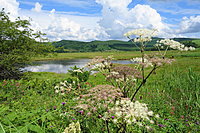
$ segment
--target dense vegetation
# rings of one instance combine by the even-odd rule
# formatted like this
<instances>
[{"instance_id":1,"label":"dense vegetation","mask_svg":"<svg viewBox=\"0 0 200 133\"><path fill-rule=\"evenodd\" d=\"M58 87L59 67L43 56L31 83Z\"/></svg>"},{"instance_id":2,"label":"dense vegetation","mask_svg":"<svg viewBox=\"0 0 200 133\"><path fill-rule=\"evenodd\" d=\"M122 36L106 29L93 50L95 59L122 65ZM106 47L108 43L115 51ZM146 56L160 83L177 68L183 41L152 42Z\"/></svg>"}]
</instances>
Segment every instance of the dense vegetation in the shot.
<instances>
[{"instance_id":1,"label":"dense vegetation","mask_svg":"<svg viewBox=\"0 0 200 133\"><path fill-rule=\"evenodd\" d=\"M24 65L28 63L31 57L40 54L44 54L47 52L51 51L50 44L47 49L47 45L41 45L38 41L37 43L36 39L41 39L42 34L40 32L34 33L32 29L28 27L30 26L30 25L29 21L25 20L21 20L20 18L16 19L14 22L10 20L7 14L6 14L3 9L1 12L0 10L0 71L0 80L4 79L13 78L18 78L21 74L21 68L25 66Z\"/></svg>"},{"instance_id":2,"label":"dense vegetation","mask_svg":"<svg viewBox=\"0 0 200 133\"><path fill-rule=\"evenodd\" d=\"M78 90L72 91L65 96L55 93L55 86L71 77L70 74L60 74L45 72L38 73L26 73L26 76L20 80L5 80L0 83L0 117L2 118L0 121L0 132L24 132L22 133L31 132L40 133L44 132L61 133L71 122L79 120L81 125L81 129L86 132L96 133L99 132L106 132L105 123L99 118L94 122L92 118L83 117L81 114L77 113L73 107L77 105L73 98L79 97L80 93L84 94L87 89L100 84L108 84L103 75L99 74L90 76L88 81L83 83L87 86L85 90ZM200 100L198 96L199 94L200 78L200 61L199 63L200 55L200 50L190 52L184 52L170 51L170 57L172 54L177 61L158 70L154 74L151 79L150 78L135 99L148 104L148 108L159 114L161 118L153 127L155 132L199 132L199 108ZM113 54L116 59L131 59L131 54L134 56L139 56L138 52L120 52L120 56ZM140 127L135 127L133 131L136 132L145 132L147 131ZM84 53L78 56L78 53L76 58L80 58L83 56L88 56L88 53ZM99 55L109 55L109 51L108 53L99 53ZM111 129L113 125L109 125ZM157 124L159 124L165 125L163 126Z\"/></svg>"},{"instance_id":3,"label":"dense vegetation","mask_svg":"<svg viewBox=\"0 0 200 133\"><path fill-rule=\"evenodd\" d=\"M57 48L57 52L61 53L72 52L85 52L110 51L131 51L136 51L139 49L130 41L111 40L107 41L98 41L84 42L80 41L64 40L60 40L62 41L54 42L51 44ZM187 46L191 46L197 48L199 48L200 46L200 39L186 38L175 38L173 39L182 43ZM163 39L161 38L153 38L152 41L147 44L147 48L146 49L150 51L151 50L155 50L157 49L153 46L157 41Z\"/></svg>"}]
</instances>

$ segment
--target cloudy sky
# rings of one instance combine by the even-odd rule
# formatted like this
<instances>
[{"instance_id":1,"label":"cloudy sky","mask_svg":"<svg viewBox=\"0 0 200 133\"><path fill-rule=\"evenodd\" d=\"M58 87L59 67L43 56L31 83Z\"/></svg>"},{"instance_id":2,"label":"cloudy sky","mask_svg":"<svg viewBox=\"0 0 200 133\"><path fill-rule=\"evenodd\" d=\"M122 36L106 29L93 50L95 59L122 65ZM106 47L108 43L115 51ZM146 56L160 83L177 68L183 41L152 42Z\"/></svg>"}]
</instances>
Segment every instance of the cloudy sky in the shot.
<instances>
[{"instance_id":1,"label":"cloudy sky","mask_svg":"<svg viewBox=\"0 0 200 133\"><path fill-rule=\"evenodd\" d=\"M122 35L128 31L139 28L157 29L159 37L173 38L174 37L187 37L200 38L200 0L0 0L0 8L5 8L6 12L10 12L10 16L12 20L19 16L23 19L31 19L32 28L35 30L39 30L47 34L47 37L52 41L56 41L64 39L69 40L80 40L84 41L99 40L104 40L115 39L122 40L127 39Z\"/></svg>"}]
</instances>

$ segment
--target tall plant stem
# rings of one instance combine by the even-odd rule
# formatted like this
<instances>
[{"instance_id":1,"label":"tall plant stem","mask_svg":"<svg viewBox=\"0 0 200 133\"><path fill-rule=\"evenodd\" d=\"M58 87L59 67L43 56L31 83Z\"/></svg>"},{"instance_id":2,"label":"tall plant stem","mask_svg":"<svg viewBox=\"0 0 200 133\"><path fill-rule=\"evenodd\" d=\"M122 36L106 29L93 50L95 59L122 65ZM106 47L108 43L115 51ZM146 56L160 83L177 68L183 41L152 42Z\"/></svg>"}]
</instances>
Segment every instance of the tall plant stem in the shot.
<instances>
[{"instance_id":1,"label":"tall plant stem","mask_svg":"<svg viewBox=\"0 0 200 133\"><path fill-rule=\"evenodd\" d=\"M134 94L132 95L131 100L132 102L134 98L140 89L145 83L152 73L155 71L157 67L155 65L154 67L150 72L144 80L143 78L143 80L139 86L136 90Z\"/></svg>"},{"instance_id":2,"label":"tall plant stem","mask_svg":"<svg viewBox=\"0 0 200 133\"><path fill-rule=\"evenodd\" d=\"M105 121L106 124L107 132L110 133L109 127L108 124L108 120Z\"/></svg>"},{"instance_id":3,"label":"tall plant stem","mask_svg":"<svg viewBox=\"0 0 200 133\"><path fill-rule=\"evenodd\" d=\"M142 60L142 78L144 82L144 51L143 42L141 48Z\"/></svg>"}]
</instances>

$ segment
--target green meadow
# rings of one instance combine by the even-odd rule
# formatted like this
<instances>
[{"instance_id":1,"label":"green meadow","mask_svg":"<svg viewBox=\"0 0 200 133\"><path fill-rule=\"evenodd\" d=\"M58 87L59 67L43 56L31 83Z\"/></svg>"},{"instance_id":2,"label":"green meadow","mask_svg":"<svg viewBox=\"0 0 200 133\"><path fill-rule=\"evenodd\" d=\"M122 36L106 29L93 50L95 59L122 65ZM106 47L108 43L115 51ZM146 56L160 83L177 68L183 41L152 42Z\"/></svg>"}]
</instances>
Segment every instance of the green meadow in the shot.
<instances>
[{"instance_id":1,"label":"green meadow","mask_svg":"<svg viewBox=\"0 0 200 133\"><path fill-rule=\"evenodd\" d=\"M73 91L64 96L55 93L55 86L69 78L74 78L69 73L65 74L60 74L48 72L26 72L21 80L4 80L0 82L0 133L10 133L14 132L23 133L62 133L64 130L70 123L79 121L82 132L95 133L100 133L107 132L105 122L100 118L95 117L97 116L89 117L81 116L74 107L78 104L74 99L84 93L89 89L97 85L110 84L101 73L90 75L85 85L88 84L85 88ZM169 51L168 57L177 60L172 63L159 68L154 72L136 96L135 100L148 104L148 108L160 116L160 120L155 120L155 123L151 125L152 129L152 132L159 132L163 133L170 132L186 132L191 133L200 132L199 124L200 120L199 111L200 113L200 100L199 96L200 92L200 50L197 50L189 52ZM140 56L140 51L125 52L119 51L112 52L99 52L77 53L59 53L54 55L50 55L46 57L40 56L31 60L52 60L69 59L92 58L96 56L101 56L106 57L112 55L116 60L127 59ZM130 127L131 132L150 132L142 127L134 126L134 128ZM112 123L108 124L111 132L116 132L115 127ZM147 51L147 55L153 52L151 51ZM128 66L134 67L134 63ZM115 66L119 66L121 64L114 64ZM147 67L146 72L150 71Z\"/></svg>"}]
</instances>

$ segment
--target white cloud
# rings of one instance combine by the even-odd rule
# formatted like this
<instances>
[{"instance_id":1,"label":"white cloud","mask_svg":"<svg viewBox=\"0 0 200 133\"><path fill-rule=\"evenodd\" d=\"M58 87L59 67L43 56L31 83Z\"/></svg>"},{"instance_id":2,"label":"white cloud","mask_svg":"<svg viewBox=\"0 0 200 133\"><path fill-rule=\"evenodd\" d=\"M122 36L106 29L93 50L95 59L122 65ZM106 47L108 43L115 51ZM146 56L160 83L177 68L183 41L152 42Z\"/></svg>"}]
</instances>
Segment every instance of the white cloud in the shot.
<instances>
[{"instance_id":1,"label":"white cloud","mask_svg":"<svg viewBox=\"0 0 200 133\"><path fill-rule=\"evenodd\" d=\"M187 18L189 17L184 17L181 22L180 25L180 27L177 31L177 33L195 33L200 32L200 16L190 16L192 17Z\"/></svg>"},{"instance_id":2,"label":"white cloud","mask_svg":"<svg viewBox=\"0 0 200 133\"><path fill-rule=\"evenodd\" d=\"M15 0L0 0L0 8L5 8L6 12L10 12L13 19L19 16L23 19L27 19L32 18L31 24L33 29L36 31L39 30L47 34L47 38L48 36L51 41L56 41L64 39L69 40L81 40L85 41L94 40L119 39L124 39L123 34L128 31L139 28L154 28L159 30L159 37L176 37L200 32L200 16L187 17L183 18L179 28L175 30L171 29L172 26L163 22L163 19L159 13L154 9L148 5L137 5L131 9L128 8L128 6L133 0L95 0L98 4L102 5L102 17L89 16L89 15L80 16L80 12L60 12L53 9L51 11L43 10L42 9L43 6L37 2L32 10L19 9L19 3ZM81 0L72 0L66 1L58 0L57 2L73 6L79 2L85 6L92 1L88 0L85 1ZM47 0L52 1L56 2L55 0ZM195 36L199 36L196 33ZM177 25L173 27L178 27Z\"/></svg>"},{"instance_id":3,"label":"white cloud","mask_svg":"<svg viewBox=\"0 0 200 133\"><path fill-rule=\"evenodd\" d=\"M86 41L91 40L100 39L101 36L106 37L106 34L100 29L102 28L92 29L88 29L73 21L72 21L65 17L55 17L53 21L44 31L47 35L47 37L51 38L51 40L60 40L64 39L71 40L81 40Z\"/></svg>"},{"instance_id":4,"label":"white cloud","mask_svg":"<svg viewBox=\"0 0 200 133\"><path fill-rule=\"evenodd\" d=\"M97 0L95 1L103 6L102 13L102 18L99 22L99 25L104 28L105 28L106 33L111 36L111 38L115 39L119 39L123 38L123 33L128 31L129 30L140 28L154 28L159 30L160 31L165 31L169 30L168 26L162 22L162 19L159 13L154 9L147 5L137 5L133 8L129 10L128 6L131 2L131 0L117 0L119 1L113 0ZM163 32L160 32L160 36L161 34Z\"/></svg>"},{"instance_id":5,"label":"white cloud","mask_svg":"<svg viewBox=\"0 0 200 133\"><path fill-rule=\"evenodd\" d=\"M32 11L39 12L43 11L42 10L42 6L38 1L37 3L36 1L35 6L36 7L32 8Z\"/></svg>"},{"instance_id":6,"label":"white cloud","mask_svg":"<svg viewBox=\"0 0 200 133\"><path fill-rule=\"evenodd\" d=\"M11 20L12 19L13 19L17 17L18 15L19 7L19 3L15 0L0 0L0 11L3 7L5 10L5 11L10 13Z\"/></svg>"}]
</instances>

